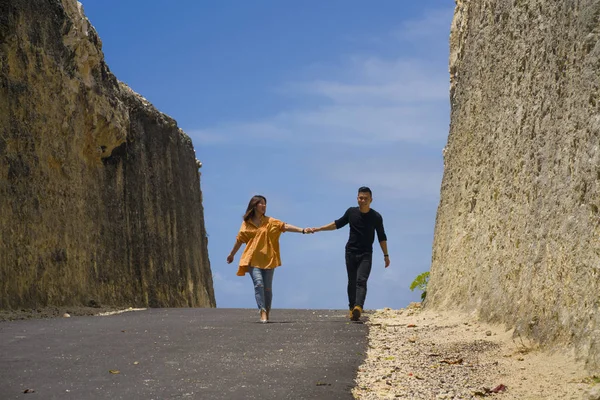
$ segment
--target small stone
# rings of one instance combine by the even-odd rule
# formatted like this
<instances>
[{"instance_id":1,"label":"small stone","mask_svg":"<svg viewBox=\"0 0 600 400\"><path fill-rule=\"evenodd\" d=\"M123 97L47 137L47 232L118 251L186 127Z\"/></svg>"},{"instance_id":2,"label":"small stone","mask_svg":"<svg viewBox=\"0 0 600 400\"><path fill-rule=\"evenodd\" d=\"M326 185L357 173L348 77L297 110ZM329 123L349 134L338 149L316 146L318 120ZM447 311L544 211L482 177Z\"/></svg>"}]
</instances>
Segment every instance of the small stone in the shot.
<instances>
[{"instance_id":1,"label":"small stone","mask_svg":"<svg viewBox=\"0 0 600 400\"><path fill-rule=\"evenodd\" d=\"M485 332L486 336L491 336L492 334L493 333L489 330Z\"/></svg>"},{"instance_id":2,"label":"small stone","mask_svg":"<svg viewBox=\"0 0 600 400\"><path fill-rule=\"evenodd\" d=\"M596 385L589 390L587 391L585 399L588 400L600 400L600 385Z\"/></svg>"},{"instance_id":3,"label":"small stone","mask_svg":"<svg viewBox=\"0 0 600 400\"><path fill-rule=\"evenodd\" d=\"M69 315L71 314L65 313L63 315L64 318L68 318L72 316Z\"/></svg>"}]
</instances>

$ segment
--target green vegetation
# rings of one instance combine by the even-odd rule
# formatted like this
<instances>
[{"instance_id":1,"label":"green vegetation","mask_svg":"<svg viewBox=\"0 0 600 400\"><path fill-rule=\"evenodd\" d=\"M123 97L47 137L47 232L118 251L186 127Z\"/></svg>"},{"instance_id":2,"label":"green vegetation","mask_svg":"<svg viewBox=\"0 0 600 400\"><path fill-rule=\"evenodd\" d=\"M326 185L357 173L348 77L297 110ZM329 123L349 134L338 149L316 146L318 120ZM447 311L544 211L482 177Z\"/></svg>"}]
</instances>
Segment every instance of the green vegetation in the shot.
<instances>
[{"instance_id":1,"label":"green vegetation","mask_svg":"<svg viewBox=\"0 0 600 400\"><path fill-rule=\"evenodd\" d=\"M429 279L430 272L428 271L418 275L413 281L410 286L410 290L412 291L416 288L417 288L422 291L421 296L421 301L425 300L427 292L427 286Z\"/></svg>"},{"instance_id":2,"label":"green vegetation","mask_svg":"<svg viewBox=\"0 0 600 400\"><path fill-rule=\"evenodd\" d=\"M582 382L585 383L594 385L600 383L600 376L594 375L584 378Z\"/></svg>"}]
</instances>

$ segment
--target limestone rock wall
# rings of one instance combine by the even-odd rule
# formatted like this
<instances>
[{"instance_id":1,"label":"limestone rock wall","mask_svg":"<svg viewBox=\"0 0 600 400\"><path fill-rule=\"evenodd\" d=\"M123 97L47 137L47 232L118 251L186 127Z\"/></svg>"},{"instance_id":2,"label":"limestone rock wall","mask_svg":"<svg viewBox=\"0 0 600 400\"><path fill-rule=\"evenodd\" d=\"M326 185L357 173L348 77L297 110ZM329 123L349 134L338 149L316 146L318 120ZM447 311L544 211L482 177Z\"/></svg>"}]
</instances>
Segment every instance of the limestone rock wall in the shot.
<instances>
[{"instance_id":1,"label":"limestone rock wall","mask_svg":"<svg viewBox=\"0 0 600 400\"><path fill-rule=\"evenodd\" d=\"M516 334L532 337L546 346L570 344L592 369L600 369L600 8L599 0L457 0L450 41L451 107L451 127L444 160L445 168L436 223L428 301L429 307L460 308L476 312L486 320L501 322L516 328Z\"/></svg>"},{"instance_id":2,"label":"limestone rock wall","mask_svg":"<svg viewBox=\"0 0 600 400\"><path fill-rule=\"evenodd\" d=\"M0 0L0 309L55 305L176 306L209 307L215 305L208 255L198 168L192 143L172 119L161 113L113 76L104 61L99 37L84 15L80 4L73 0Z\"/></svg>"}]
</instances>

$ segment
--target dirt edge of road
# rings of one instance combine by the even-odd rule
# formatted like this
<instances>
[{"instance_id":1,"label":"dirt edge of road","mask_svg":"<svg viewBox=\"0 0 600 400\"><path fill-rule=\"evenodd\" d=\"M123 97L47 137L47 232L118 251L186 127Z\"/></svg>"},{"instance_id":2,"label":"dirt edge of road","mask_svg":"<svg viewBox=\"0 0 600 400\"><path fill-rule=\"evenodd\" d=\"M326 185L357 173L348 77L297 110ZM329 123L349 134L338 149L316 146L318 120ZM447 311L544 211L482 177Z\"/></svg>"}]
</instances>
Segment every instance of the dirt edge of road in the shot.
<instances>
[{"instance_id":1,"label":"dirt edge of road","mask_svg":"<svg viewBox=\"0 0 600 400\"><path fill-rule=\"evenodd\" d=\"M518 337L501 325L488 324L478 321L476 317L456 312L435 312L420 308L420 303L413 303L406 309L394 310L389 308L368 312L369 344L367 358L359 369L353 394L356 399L479 399L488 397L506 400L513 399L600 399L600 378L586 371L583 363L577 360L572 351L563 348L541 349L534 343Z\"/></svg>"}]
</instances>

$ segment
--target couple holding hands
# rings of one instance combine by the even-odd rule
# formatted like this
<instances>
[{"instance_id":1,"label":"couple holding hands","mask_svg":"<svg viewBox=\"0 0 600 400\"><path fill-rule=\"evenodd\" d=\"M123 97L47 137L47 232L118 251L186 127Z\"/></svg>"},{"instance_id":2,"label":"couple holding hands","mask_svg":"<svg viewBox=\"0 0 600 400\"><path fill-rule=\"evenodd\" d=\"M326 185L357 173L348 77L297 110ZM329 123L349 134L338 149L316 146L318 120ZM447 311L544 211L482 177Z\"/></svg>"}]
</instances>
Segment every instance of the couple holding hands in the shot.
<instances>
[{"instance_id":1,"label":"couple holding hands","mask_svg":"<svg viewBox=\"0 0 600 400\"><path fill-rule=\"evenodd\" d=\"M295 232L305 234L311 234L316 232L340 229L346 225L350 226L349 238L345 248L346 252L345 256L348 281L349 318L353 321L358 321L362 313L367 291L367 281L371 272L373 244L376 233L384 257L385 269L390 263L387 248L387 240L381 215L370 207L372 200L372 191L367 187L359 187L357 197L358 207L349 207L342 217L326 225L316 228L300 228L265 215L267 202L266 197L259 195L253 196L249 203L233 248L227 258L227 263L232 263L237 252L243 244L247 244L240 260L237 275L242 276L249 272L253 282L257 305L260 311L260 322L268 323L272 300L272 282L275 268L281 265L279 242L280 235L284 232Z\"/></svg>"}]
</instances>

